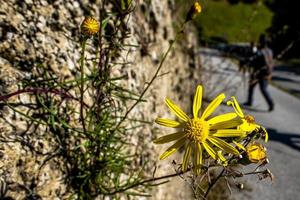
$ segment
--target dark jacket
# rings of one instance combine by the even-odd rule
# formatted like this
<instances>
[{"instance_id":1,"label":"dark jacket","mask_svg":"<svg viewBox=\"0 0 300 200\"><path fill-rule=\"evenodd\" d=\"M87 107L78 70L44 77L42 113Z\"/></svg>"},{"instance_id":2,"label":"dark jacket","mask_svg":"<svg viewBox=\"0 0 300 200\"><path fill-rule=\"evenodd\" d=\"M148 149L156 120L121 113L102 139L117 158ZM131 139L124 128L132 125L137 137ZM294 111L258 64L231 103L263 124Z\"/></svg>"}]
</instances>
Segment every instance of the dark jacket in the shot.
<instances>
[{"instance_id":1,"label":"dark jacket","mask_svg":"<svg viewBox=\"0 0 300 200\"><path fill-rule=\"evenodd\" d=\"M253 74L254 78L260 79L265 78L271 75L273 66L273 54L271 49L267 48L263 48L263 49L258 50L255 54L250 60L250 65L253 69Z\"/></svg>"}]
</instances>

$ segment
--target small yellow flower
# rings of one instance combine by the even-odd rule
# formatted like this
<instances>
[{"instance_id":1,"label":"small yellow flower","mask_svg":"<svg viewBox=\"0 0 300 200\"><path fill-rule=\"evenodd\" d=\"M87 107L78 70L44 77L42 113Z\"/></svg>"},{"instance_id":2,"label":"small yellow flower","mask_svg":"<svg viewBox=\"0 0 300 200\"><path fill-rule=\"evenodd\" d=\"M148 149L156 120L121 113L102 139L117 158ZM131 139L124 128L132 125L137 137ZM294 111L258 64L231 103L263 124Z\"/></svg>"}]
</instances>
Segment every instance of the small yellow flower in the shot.
<instances>
[{"instance_id":1,"label":"small yellow flower","mask_svg":"<svg viewBox=\"0 0 300 200\"><path fill-rule=\"evenodd\" d=\"M249 115L245 115L240 107L240 106L235 97L231 97L232 99L232 101L227 101L227 105L231 105L234 109L238 116L242 119L243 123L242 124L238 126L238 129L246 132L249 133L253 132L255 130L262 129L265 135L265 142L267 142L268 138L268 134L265 128L255 123L255 120L253 116Z\"/></svg>"},{"instance_id":2,"label":"small yellow flower","mask_svg":"<svg viewBox=\"0 0 300 200\"><path fill-rule=\"evenodd\" d=\"M86 17L82 23L81 25L81 29L82 33L86 35L91 36L99 32L100 26L98 22L95 18L91 17Z\"/></svg>"},{"instance_id":3,"label":"small yellow flower","mask_svg":"<svg viewBox=\"0 0 300 200\"><path fill-rule=\"evenodd\" d=\"M195 2L191 7L188 13L187 12L186 22L193 19L195 17L199 14L201 13L202 9L202 8L199 2Z\"/></svg>"},{"instance_id":4,"label":"small yellow flower","mask_svg":"<svg viewBox=\"0 0 300 200\"><path fill-rule=\"evenodd\" d=\"M197 14L201 13L202 9L201 4L200 6L199 2L195 2L194 5L194 12Z\"/></svg>"},{"instance_id":5,"label":"small yellow flower","mask_svg":"<svg viewBox=\"0 0 300 200\"><path fill-rule=\"evenodd\" d=\"M250 162L255 163L262 162L266 160L267 156L266 152L266 148L262 145L258 143L255 142L248 145L246 149L247 156Z\"/></svg>"},{"instance_id":6,"label":"small yellow flower","mask_svg":"<svg viewBox=\"0 0 300 200\"><path fill-rule=\"evenodd\" d=\"M214 160L219 160L224 164L226 164L226 160L222 153L223 152L231 153L239 156L238 150L220 138L237 137L241 137L245 135L245 132L241 130L237 130L236 127L241 124L241 120L237 118L237 113L228 113L216 116L212 118L208 119L209 117L221 103L224 99L226 95L222 94L218 95L207 107L202 113L201 117L199 117L202 101L202 87L200 84L197 88L193 103L193 118L189 118L185 112L184 112L167 97L165 101L170 110L181 120L177 121L162 118L158 118L154 121L160 125L173 128L181 128L178 132L161 137L155 140L154 143L159 144L171 142L176 140L176 142L165 151L160 157L160 159L164 159L174 153L181 147L187 144L183 159L182 170L186 171L192 153L194 158L193 167L196 174L200 173L202 161L202 154L204 149Z\"/></svg>"}]
</instances>

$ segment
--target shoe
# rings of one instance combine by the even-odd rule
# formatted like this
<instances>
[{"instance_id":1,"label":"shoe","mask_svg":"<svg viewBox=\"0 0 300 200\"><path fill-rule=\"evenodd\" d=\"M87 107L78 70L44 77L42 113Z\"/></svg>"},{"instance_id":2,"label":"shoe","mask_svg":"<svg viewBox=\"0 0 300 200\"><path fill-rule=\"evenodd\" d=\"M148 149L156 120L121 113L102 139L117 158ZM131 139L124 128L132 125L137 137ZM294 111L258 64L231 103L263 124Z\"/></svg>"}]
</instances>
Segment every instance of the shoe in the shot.
<instances>
[{"instance_id":1,"label":"shoe","mask_svg":"<svg viewBox=\"0 0 300 200\"><path fill-rule=\"evenodd\" d=\"M274 110L274 105L270 105L268 111L271 112Z\"/></svg>"},{"instance_id":2,"label":"shoe","mask_svg":"<svg viewBox=\"0 0 300 200\"><path fill-rule=\"evenodd\" d=\"M251 106L253 105L251 103L247 102L246 102L241 105L246 106L252 107Z\"/></svg>"}]
</instances>

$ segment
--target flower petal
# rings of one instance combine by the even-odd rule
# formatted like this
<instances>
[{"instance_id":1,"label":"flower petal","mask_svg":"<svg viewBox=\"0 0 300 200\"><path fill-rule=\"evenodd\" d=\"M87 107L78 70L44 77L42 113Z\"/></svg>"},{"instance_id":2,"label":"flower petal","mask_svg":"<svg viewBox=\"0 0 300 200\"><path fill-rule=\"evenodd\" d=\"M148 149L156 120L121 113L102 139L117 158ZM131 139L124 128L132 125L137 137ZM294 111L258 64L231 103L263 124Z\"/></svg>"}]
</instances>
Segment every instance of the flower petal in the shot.
<instances>
[{"instance_id":1,"label":"flower petal","mask_svg":"<svg viewBox=\"0 0 300 200\"><path fill-rule=\"evenodd\" d=\"M181 127L181 123L173 120L161 118L158 118L154 121L158 124L166 127L176 128Z\"/></svg>"},{"instance_id":2,"label":"flower petal","mask_svg":"<svg viewBox=\"0 0 300 200\"><path fill-rule=\"evenodd\" d=\"M264 141L267 142L268 142L269 136L267 130L263 127L262 127L264 134Z\"/></svg>"},{"instance_id":3,"label":"flower petal","mask_svg":"<svg viewBox=\"0 0 300 200\"><path fill-rule=\"evenodd\" d=\"M181 108L171 101L171 100L167 98L166 97L165 102L171 111L178 117L182 120L186 122L190 119L189 118L186 114L186 113L181 110Z\"/></svg>"},{"instance_id":4,"label":"flower petal","mask_svg":"<svg viewBox=\"0 0 300 200\"><path fill-rule=\"evenodd\" d=\"M195 174L198 175L201 173L202 157L202 148L200 143L199 142L195 142L197 143L194 143L194 170Z\"/></svg>"},{"instance_id":5,"label":"flower petal","mask_svg":"<svg viewBox=\"0 0 300 200\"><path fill-rule=\"evenodd\" d=\"M186 149L185 153L183 157L182 170L184 173L187 169L188 166L190 155L191 157L192 147L191 143L189 143Z\"/></svg>"},{"instance_id":6,"label":"flower petal","mask_svg":"<svg viewBox=\"0 0 300 200\"><path fill-rule=\"evenodd\" d=\"M236 113L227 113L225 114L219 115L208 120L209 125L210 124L214 124L223 122L232 120L238 116Z\"/></svg>"},{"instance_id":7,"label":"flower petal","mask_svg":"<svg viewBox=\"0 0 300 200\"><path fill-rule=\"evenodd\" d=\"M234 96L231 97L233 101L227 101L227 105L232 105L232 106L238 115L242 118L244 118L244 115L240 107L238 102Z\"/></svg>"},{"instance_id":8,"label":"flower petal","mask_svg":"<svg viewBox=\"0 0 300 200\"><path fill-rule=\"evenodd\" d=\"M162 160L166 158L175 152L181 147L185 144L186 140L186 137L183 137L183 138L179 140L171 146L160 156L160 160Z\"/></svg>"},{"instance_id":9,"label":"flower petal","mask_svg":"<svg viewBox=\"0 0 300 200\"><path fill-rule=\"evenodd\" d=\"M268 135L268 134L267 132L264 140L266 144L267 143L269 138Z\"/></svg>"},{"instance_id":10,"label":"flower petal","mask_svg":"<svg viewBox=\"0 0 300 200\"><path fill-rule=\"evenodd\" d=\"M200 85L198 85L196 91L193 102L193 114L194 118L198 118L198 113L201 107L202 101L202 86Z\"/></svg>"},{"instance_id":11,"label":"flower petal","mask_svg":"<svg viewBox=\"0 0 300 200\"><path fill-rule=\"evenodd\" d=\"M239 151L235 148L226 142L218 138L213 136L209 136L208 139L210 142L222 150L226 152L231 153L237 155L239 155Z\"/></svg>"},{"instance_id":12,"label":"flower petal","mask_svg":"<svg viewBox=\"0 0 300 200\"><path fill-rule=\"evenodd\" d=\"M156 144L162 144L170 142L181 138L185 136L184 132L177 132L175 133L166 135L158 138L153 141Z\"/></svg>"},{"instance_id":13,"label":"flower petal","mask_svg":"<svg viewBox=\"0 0 300 200\"><path fill-rule=\"evenodd\" d=\"M209 145L205 140L203 143L202 141L202 144L205 149L210 156L215 160L217 159L217 154L215 150L211 147Z\"/></svg>"},{"instance_id":14,"label":"flower petal","mask_svg":"<svg viewBox=\"0 0 300 200\"><path fill-rule=\"evenodd\" d=\"M222 92L222 94L218 95L207 107L204 111L202 117L200 118L205 119L212 114L215 110L221 103L225 98L225 96Z\"/></svg>"},{"instance_id":15,"label":"flower petal","mask_svg":"<svg viewBox=\"0 0 300 200\"><path fill-rule=\"evenodd\" d=\"M246 132L240 130L232 129L223 129L225 130L220 129L222 130L217 130L216 132L211 134L211 136L220 137L244 137L246 136Z\"/></svg>"},{"instance_id":16,"label":"flower petal","mask_svg":"<svg viewBox=\"0 0 300 200\"><path fill-rule=\"evenodd\" d=\"M210 127L211 130L215 129L213 130L222 129L233 128L238 126L242 124L243 123L242 119L238 118L237 118L230 120L221 122L214 124L213 123Z\"/></svg>"},{"instance_id":17,"label":"flower petal","mask_svg":"<svg viewBox=\"0 0 300 200\"><path fill-rule=\"evenodd\" d=\"M217 151L217 158L220 159L223 165L226 166L228 165L228 163L226 159L222 154L222 151Z\"/></svg>"},{"instance_id":18,"label":"flower petal","mask_svg":"<svg viewBox=\"0 0 300 200\"><path fill-rule=\"evenodd\" d=\"M235 141L232 142L237 146L237 148L245 151L246 150L244 146L241 144Z\"/></svg>"},{"instance_id":19,"label":"flower petal","mask_svg":"<svg viewBox=\"0 0 300 200\"><path fill-rule=\"evenodd\" d=\"M260 126L256 124L252 123L248 123L246 120L242 119L243 123L237 127L239 128L237 129L250 133L257 129L258 128L260 128Z\"/></svg>"}]
</instances>

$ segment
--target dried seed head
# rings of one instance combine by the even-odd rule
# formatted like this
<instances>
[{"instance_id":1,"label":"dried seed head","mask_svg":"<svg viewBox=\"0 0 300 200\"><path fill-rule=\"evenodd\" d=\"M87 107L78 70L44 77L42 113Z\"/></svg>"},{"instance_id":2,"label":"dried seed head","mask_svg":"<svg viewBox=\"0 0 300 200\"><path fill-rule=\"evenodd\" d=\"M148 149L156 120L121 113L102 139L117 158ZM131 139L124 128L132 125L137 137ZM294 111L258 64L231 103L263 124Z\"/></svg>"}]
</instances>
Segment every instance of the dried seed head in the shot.
<instances>
[{"instance_id":1,"label":"dried seed head","mask_svg":"<svg viewBox=\"0 0 300 200\"><path fill-rule=\"evenodd\" d=\"M244 184L240 183L236 184L237 187L242 190L243 188L244 190Z\"/></svg>"},{"instance_id":2,"label":"dried seed head","mask_svg":"<svg viewBox=\"0 0 300 200\"><path fill-rule=\"evenodd\" d=\"M245 115L245 120L250 124L256 123L255 122L255 120L253 116L249 115L247 115L246 117Z\"/></svg>"},{"instance_id":3,"label":"dried seed head","mask_svg":"<svg viewBox=\"0 0 300 200\"><path fill-rule=\"evenodd\" d=\"M268 157L265 161L266 164L269 164L269 160Z\"/></svg>"}]
</instances>

